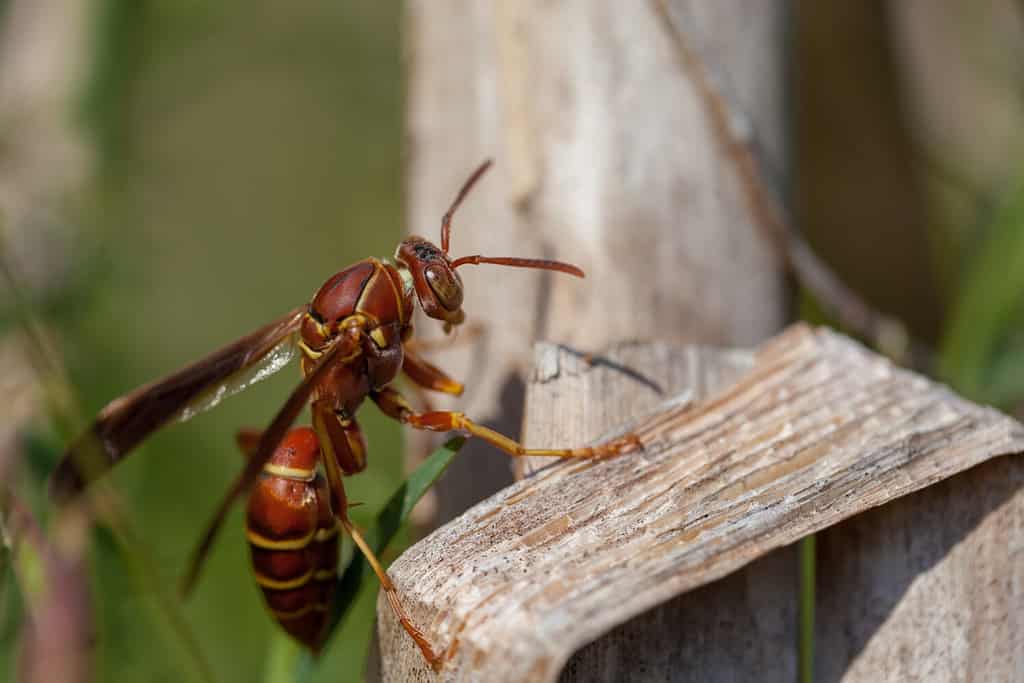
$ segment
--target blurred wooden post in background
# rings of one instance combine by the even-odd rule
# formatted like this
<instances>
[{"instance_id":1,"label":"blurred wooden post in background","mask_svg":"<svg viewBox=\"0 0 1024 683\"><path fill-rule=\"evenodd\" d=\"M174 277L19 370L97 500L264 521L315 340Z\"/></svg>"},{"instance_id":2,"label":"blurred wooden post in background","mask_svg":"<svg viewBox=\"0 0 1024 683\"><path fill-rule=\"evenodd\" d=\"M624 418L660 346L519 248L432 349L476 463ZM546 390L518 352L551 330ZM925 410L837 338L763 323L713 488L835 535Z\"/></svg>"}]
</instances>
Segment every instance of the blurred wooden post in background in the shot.
<instances>
[{"instance_id":1,"label":"blurred wooden post in background","mask_svg":"<svg viewBox=\"0 0 1024 683\"><path fill-rule=\"evenodd\" d=\"M705 108L684 67L678 41L683 38L700 55L743 116L733 122L775 173L785 166L783 45L786 2L739 0L709 3L686 0L641 2L414 0L407 6L407 230L437 239L441 216L467 174L484 158L495 157L496 167L461 208L453 223L452 254L544 256L572 261L588 272L585 281L550 274L482 267L464 271L467 316L486 327L476 351L445 352L436 359L468 385L461 406L488 425L518 436L533 341L542 338L593 351L630 338L751 346L780 329L787 317L786 285L775 247L750 215L734 167L712 133ZM736 643L767 640L763 628L781 629L792 636L770 640L791 645L745 660L749 677L779 671L779 680L792 680L796 667L796 624L765 624L758 611L796 604L796 557L787 549L729 579L747 587L725 620L716 616L715 600L702 599L684 637L702 642L709 660L731 657ZM511 481L509 459L487 446L471 442L436 489L441 524ZM418 331L433 334L437 324L424 322Z\"/></svg>"},{"instance_id":2,"label":"blurred wooden post in background","mask_svg":"<svg viewBox=\"0 0 1024 683\"><path fill-rule=\"evenodd\" d=\"M783 2L558 2L476 2L472 0L417 1L408 3L407 32L408 111L407 230L437 239L441 216L468 173L484 158L495 157L496 165L461 208L453 224L452 253L558 257L576 263L587 271L587 279L484 266L463 271L468 319L485 324L485 335L474 354L462 348L439 356L445 367L469 384L461 404L476 417L510 434L519 434L532 342L541 338L596 350L618 340L642 338L729 345L752 345L778 330L787 318L785 284L775 249L747 212L735 173L710 131L704 108L680 60L678 35L687 36L749 120L741 121L774 170L783 165ZM507 457L473 443L439 489L442 522L511 481ZM436 323L423 322L419 333L436 334Z\"/></svg>"}]
</instances>

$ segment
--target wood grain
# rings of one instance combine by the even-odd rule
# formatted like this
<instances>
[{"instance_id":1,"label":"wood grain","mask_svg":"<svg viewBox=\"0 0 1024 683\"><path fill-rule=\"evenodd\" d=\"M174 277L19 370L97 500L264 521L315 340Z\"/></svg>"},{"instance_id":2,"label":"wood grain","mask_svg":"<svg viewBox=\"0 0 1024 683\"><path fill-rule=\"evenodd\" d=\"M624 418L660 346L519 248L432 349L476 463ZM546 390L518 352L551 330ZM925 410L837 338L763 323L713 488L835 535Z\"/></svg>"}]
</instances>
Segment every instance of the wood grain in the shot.
<instances>
[{"instance_id":1,"label":"wood grain","mask_svg":"<svg viewBox=\"0 0 1024 683\"><path fill-rule=\"evenodd\" d=\"M935 483L998 455L1024 451L1024 427L1002 414L964 401L942 386L905 371L836 333L796 326L761 347L752 357L695 350L658 355L673 362L657 375L664 384L678 386L688 376L694 400L677 401L634 425L644 451L598 462L563 462L535 471L532 476L496 494L411 548L390 569L415 619L439 648L448 648L451 658L439 678L443 680L548 681L556 679L574 652L615 627L683 593L720 579L801 537ZM561 403L592 406L608 394L576 395L590 372L612 372L599 362L585 369L578 354L542 348L536 384L546 387L530 394L529 415L539 424L533 445L556 445L568 430L559 425ZM410 640L400 631L384 605L378 605L385 680L433 679ZM741 678L777 679L785 673L782 668L736 671ZM682 672L670 680L698 679L716 668ZM764 599L769 586L746 585L753 600ZM614 681L616 674L593 665L587 674ZM579 409L576 424L600 422ZM709 397L697 395L703 379ZM720 378L725 388L714 387L713 375ZM770 651L772 642L755 644Z\"/></svg>"}]
</instances>

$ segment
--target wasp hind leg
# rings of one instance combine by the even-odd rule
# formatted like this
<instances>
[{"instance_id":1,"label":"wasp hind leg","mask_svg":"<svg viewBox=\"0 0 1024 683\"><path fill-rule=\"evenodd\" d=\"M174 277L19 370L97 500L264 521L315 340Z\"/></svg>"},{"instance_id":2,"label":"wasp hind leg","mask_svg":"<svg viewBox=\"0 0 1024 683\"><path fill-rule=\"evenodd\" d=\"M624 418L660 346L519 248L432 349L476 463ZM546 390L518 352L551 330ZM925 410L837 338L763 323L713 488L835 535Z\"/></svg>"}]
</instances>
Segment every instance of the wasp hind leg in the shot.
<instances>
[{"instance_id":1,"label":"wasp hind leg","mask_svg":"<svg viewBox=\"0 0 1024 683\"><path fill-rule=\"evenodd\" d=\"M429 665L436 671L440 669L443 660L434 651L423 632L414 624L403 607L397 591L373 550L349 518L347 512L348 504L343 479L344 475L361 471L365 466L365 441L355 419L337 415L329 401L315 401L312 407L314 427L320 440L322 459L331 493L332 507L340 525L353 540L377 576L390 606L403 628L416 643Z\"/></svg>"}]
</instances>

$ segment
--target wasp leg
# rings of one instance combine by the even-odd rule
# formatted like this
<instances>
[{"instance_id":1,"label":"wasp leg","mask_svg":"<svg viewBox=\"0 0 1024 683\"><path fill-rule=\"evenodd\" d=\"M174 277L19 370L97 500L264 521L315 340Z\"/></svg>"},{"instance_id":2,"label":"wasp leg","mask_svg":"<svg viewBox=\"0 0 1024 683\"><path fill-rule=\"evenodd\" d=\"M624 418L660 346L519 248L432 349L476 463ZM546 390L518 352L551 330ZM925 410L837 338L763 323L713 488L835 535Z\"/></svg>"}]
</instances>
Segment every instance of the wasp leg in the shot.
<instances>
[{"instance_id":1,"label":"wasp leg","mask_svg":"<svg viewBox=\"0 0 1024 683\"><path fill-rule=\"evenodd\" d=\"M416 429L432 431L462 431L484 440L512 456L543 456L565 458L601 458L626 453L643 447L638 437L630 433L591 447L564 449L548 449L526 448L516 441L500 433L472 421L461 412L447 411L415 412L400 393L390 388L370 393L371 398L385 414Z\"/></svg>"},{"instance_id":2,"label":"wasp leg","mask_svg":"<svg viewBox=\"0 0 1024 683\"><path fill-rule=\"evenodd\" d=\"M424 411L435 411L435 406L429 391L437 391L457 396L463 393L463 385L449 376L443 371L421 357L418 352L433 340L423 342L413 339L404 343L403 376L419 408ZM407 467L411 469L425 460L437 445L431 435L423 434L408 441L409 449L406 461ZM412 514L413 524L422 529L428 527L435 517L439 504L436 491L432 489L417 505Z\"/></svg>"},{"instance_id":3,"label":"wasp leg","mask_svg":"<svg viewBox=\"0 0 1024 683\"><path fill-rule=\"evenodd\" d=\"M415 642L420 649L425 659L434 671L439 671L442 664L442 658L435 653L429 641L421 630L414 624L402 605L397 590L366 541L356 527L346 517L340 521L342 526L350 536L363 554L377 576L389 605L403 628Z\"/></svg>"},{"instance_id":4,"label":"wasp leg","mask_svg":"<svg viewBox=\"0 0 1024 683\"><path fill-rule=\"evenodd\" d=\"M312 411L314 427L320 437L326 461L336 463L344 476L350 476L361 472L366 468L367 460L366 456L367 448L365 438L357 421L353 416L337 412L334 408L334 401L330 399L320 399L312 403Z\"/></svg>"},{"instance_id":5,"label":"wasp leg","mask_svg":"<svg viewBox=\"0 0 1024 683\"><path fill-rule=\"evenodd\" d=\"M415 384L430 390L458 396L462 394L464 388L462 384L449 376L442 370L419 356L407 341L404 351L402 369L406 376Z\"/></svg>"},{"instance_id":6,"label":"wasp leg","mask_svg":"<svg viewBox=\"0 0 1024 683\"><path fill-rule=\"evenodd\" d=\"M401 602L396 589L373 551L358 530L349 519L347 513L347 500L342 475L342 469L338 462L334 448L336 440L329 430L329 425L339 423L332 410L324 410L326 404L319 401L313 404L314 425L322 445L322 454L332 499L332 507L340 525L351 537L377 576L389 604L400 624L416 643L431 668L436 671L440 670L442 660L435 652L424 634L412 621L406 612Z\"/></svg>"},{"instance_id":7,"label":"wasp leg","mask_svg":"<svg viewBox=\"0 0 1024 683\"><path fill-rule=\"evenodd\" d=\"M454 379L422 357L423 352L452 348L459 344L474 341L482 336L485 328L480 323L471 323L463 327L459 336L428 339L412 338L403 343L404 356L402 370L415 386L416 391L421 387L458 396L462 394L463 384Z\"/></svg>"}]
</instances>

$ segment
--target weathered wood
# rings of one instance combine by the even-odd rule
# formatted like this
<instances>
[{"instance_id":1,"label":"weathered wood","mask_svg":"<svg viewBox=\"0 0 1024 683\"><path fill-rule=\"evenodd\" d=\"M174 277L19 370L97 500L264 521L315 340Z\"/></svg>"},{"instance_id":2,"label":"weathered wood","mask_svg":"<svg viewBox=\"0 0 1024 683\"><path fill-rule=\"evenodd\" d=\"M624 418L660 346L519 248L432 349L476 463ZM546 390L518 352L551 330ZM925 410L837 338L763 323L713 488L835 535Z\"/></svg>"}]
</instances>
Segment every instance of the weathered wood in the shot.
<instances>
[{"instance_id":1,"label":"weathered wood","mask_svg":"<svg viewBox=\"0 0 1024 683\"><path fill-rule=\"evenodd\" d=\"M1024 463L1018 458L1000 458L829 529L818 535L818 597L816 639L816 680L852 683L884 681L1019 681L1024 675L1024 568L1021 555L1024 526Z\"/></svg>"},{"instance_id":2,"label":"weathered wood","mask_svg":"<svg viewBox=\"0 0 1024 683\"><path fill-rule=\"evenodd\" d=\"M560 681L673 681L746 680L757 671L759 680L791 683L797 676L797 559L792 547L779 549L721 580L665 602L629 620L577 652L566 665ZM525 435L528 444L589 443L630 417L649 413L668 395L695 402L727 387L753 365L753 354L747 351L728 351L660 344L622 345L595 359L583 359L558 346L543 344L536 348L534 372L528 388ZM528 463L528 471L551 464L550 459L536 458Z\"/></svg>"},{"instance_id":3,"label":"weathered wood","mask_svg":"<svg viewBox=\"0 0 1024 683\"><path fill-rule=\"evenodd\" d=\"M679 24L743 111L736 124L753 136L774 170L783 167L783 0L664 0L659 2L418 0L407 3L408 93L408 228L436 238L440 217L469 171L488 156L497 164L455 216L453 253L537 255L567 259L586 269L586 281L530 271L464 269L467 315L487 328L477 352L445 354L436 359L468 385L467 395L458 405L483 422L513 436L519 432L532 342L540 337L594 350L634 337L726 345L754 345L780 329L786 320L786 289L779 258L750 215L733 168L711 133L704 106L683 66L665 20ZM512 480L506 458L473 443L437 488L442 522ZM417 329L434 333L436 325L425 322Z\"/></svg>"},{"instance_id":4,"label":"weathered wood","mask_svg":"<svg viewBox=\"0 0 1024 683\"><path fill-rule=\"evenodd\" d=\"M644 446L643 452L597 462L562 462L544 469L493 496L411 548L390 569L412 613L437 646L450 652L442 680L553 681L576 650L618 625L685 592L720 579L769 552L854 515L930 485L1001 454L1024 451L1024 427L1000 413L965 402L945 388L897 367L838 334L796 326L757 350L753 366L732 385L702 401L677 403L642 420L634 429ZM378 604L385 680L430 679L419 654L383 604ZM531 415L551 426L557 404L578 399L557 387L580 373L580 358L563 350L555 367L547 356L543 366L553 407L545 412L531 393ZM766 669L754 649L777 655L772 642L748 644L733 671L741 678L775 679L787 665ZM672 680L704 679L710 670L698 656L691 670L674 671ZM630 662L630 644L621 644L604 650L612 666ZM594 665L586 675L614 678L620 670ZM764 600L767 586L747 585L748 601ZM732 578L717 588L717 596L738 585ZM668 614L683 614L691 603L681 602ZM688 643L679 649L699 654L700 643ZM547 426L544 433L561 437L561 428ZM706 377L695 361L690 377ZM775 626L766 622L755 627L770 634ZM672 371L666 369L660 379L673 384Z\"/></svg>"}]
</instances>

